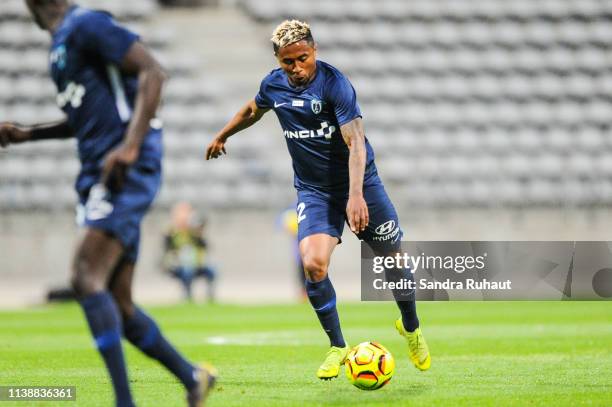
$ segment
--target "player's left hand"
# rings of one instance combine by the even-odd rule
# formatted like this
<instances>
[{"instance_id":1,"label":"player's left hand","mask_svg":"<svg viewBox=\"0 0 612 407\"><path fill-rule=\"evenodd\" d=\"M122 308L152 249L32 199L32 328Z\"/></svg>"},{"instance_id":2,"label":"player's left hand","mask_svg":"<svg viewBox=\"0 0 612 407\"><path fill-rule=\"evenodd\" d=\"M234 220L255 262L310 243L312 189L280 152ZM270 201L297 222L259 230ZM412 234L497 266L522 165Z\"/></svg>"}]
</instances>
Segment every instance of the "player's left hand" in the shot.
<instances>
[{"instance_id":1,"label":"player's left hand","mask_svg":"<svg viewBox=\"0 0 612 407\"><path fill-rule=\"evenodd\" d=\"M103 184L112 191L118 191L123 187L128 167L134 163L135 163L139 155L139 149L135 147L124 144L120 144L117 148L108 153L104 160L101 179Z\"/></svg>"},{"instance_id":2,"label":"player's left hand","mask_svg":"<svg viewBox=\"0 0 612 407\"><path fill-rule=\"evenodd\" d=\"M359 233L365 230L369 222L369 214L367 204L362 195L350 195L347 203L346 212L349 223L350 228L353 233Z\"/></svg>"}]
</instances>

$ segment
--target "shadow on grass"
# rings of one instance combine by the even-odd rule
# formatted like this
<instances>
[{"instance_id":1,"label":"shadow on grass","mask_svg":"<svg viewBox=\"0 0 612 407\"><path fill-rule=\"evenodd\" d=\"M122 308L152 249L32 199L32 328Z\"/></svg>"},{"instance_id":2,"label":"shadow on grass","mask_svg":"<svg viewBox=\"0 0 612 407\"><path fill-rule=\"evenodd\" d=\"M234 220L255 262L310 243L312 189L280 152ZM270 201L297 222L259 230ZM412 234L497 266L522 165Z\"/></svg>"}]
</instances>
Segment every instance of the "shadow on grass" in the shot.
<instances>
[{"instance_id":1,"label":"shadow on grass","mask_svg":"<svg viewBox=\"0 0 612 407\"><path fill-rule=\"evenodd\" d=\"M324 382L314 386L308 386L308 392L301 391L297 393L290 392L284 393L280 392L274 395L267 395L265 398L269 405L288 406L346 406L354 407L359 406L407 406L415 404L414 397L431 392L431 384L417 383L394 383L375 391L364 391L352 386L341 377L330 383Z\"/></svg>"}]
</instances>

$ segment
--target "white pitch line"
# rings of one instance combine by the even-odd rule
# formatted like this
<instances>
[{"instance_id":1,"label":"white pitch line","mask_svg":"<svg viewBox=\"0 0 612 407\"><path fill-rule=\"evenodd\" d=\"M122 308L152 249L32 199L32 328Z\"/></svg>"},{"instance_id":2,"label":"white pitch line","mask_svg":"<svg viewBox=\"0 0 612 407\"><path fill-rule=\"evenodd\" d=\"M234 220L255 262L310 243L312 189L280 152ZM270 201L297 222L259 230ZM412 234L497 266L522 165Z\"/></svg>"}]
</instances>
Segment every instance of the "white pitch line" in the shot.
<instances>
[{"instance_id":1,"label":"white pitch line","mask_svg":"<svg viewBox=\"0 0 612 407\"><path fill-rule=\"evenodd\" d=\"M211 345L216 345L220 346L229 345L256 346L280 346L278 345L289 346L316 345L324 339L321 333L313 331L303 331L299 332L289 331L275 331L273 332L258 332L235 334L230 334L222 336L213 336L205 338L204 342Z\"/></svg>"},{"instance_id":2,"label":"white pitch line","mask_svg":"<svg viewBox=\"0 0 612 407\"><path fill-rule=\"evenodd\" d=\"M230 345L255 346L295 346L312 345L316 346L326 343L327 339L323 331L319 329L303 329L297 330L246 332L210 336L204 338L204 343L211 345L223 346ZM349 337L362 339L354 343L358 343L368 340L377 340L372 329L352 329L348 328L343 331ZM389 331L395 333L390 326Z\"/></svg>"}]
</instances>

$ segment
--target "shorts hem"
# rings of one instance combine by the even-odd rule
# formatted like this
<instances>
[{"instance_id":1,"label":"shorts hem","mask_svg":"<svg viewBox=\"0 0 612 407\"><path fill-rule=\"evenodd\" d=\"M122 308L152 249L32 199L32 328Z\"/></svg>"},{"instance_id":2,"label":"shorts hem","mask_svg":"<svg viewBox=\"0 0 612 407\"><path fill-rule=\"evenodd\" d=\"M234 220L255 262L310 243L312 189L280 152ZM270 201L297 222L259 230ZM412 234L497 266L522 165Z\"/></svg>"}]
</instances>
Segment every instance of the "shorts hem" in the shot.
<instances>
[{"instance_id":1,"label":"shorts hem","mask_svg":"<svg viewBox=\"0 0 612 407\"><path fill-rule=\"evenodd\" d=\"M93 223L89 223L88 224L86 220L84 227L101 231L109 235L113 238L119 242L122 247L123 251L122 258L123 258L136 264L136 262L138 255L137 253L133 253L132 246L127 243L125 239L121 237L119 233L110 226L101 225Z\"/></svg>"},{"instance_id":2,"label":"shorts hem","mask_svg":"<svg viewBox=\"0 0 612 407\"><path fill-rule=\"evenodd\" d=\"M342 244L342 238L337 233L333 233L328 230L313 230L308 232L301 236L299 236L298 243L302 241L304 238L317 234L325 234L329 236L334 237L338 239L338 244Z\"/></svg>"}]
</instances>

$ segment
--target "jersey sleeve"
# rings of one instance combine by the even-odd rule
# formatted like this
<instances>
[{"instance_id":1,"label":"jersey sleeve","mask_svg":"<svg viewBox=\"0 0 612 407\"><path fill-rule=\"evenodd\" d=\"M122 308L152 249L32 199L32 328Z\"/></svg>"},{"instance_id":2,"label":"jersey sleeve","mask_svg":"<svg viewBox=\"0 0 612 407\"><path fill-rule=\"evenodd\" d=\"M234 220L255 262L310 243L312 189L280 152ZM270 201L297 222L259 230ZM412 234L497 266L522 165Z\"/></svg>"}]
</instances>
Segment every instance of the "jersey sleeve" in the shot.
<instances>
[{"instance_id":1,"label":"jersey sleeve","mask_svg":"<svg viewBox=\"0 0 612 407\"><path fill-rule=\"evenodd\" d=\"M81 47L86 50L94 53L100 55L105 62L109 62L115 64L119 64L133 43L139 39L138 35L119 25L110 14L103 12L90 12L83 16L78 28L77 37Z\"/></svg>"},{"instance_id":2,"label":"jersey sleeve","mask_svg":"<svg viewBox=\"0 0 612 407\"><path fill-rule=\"evenodd\" d=\"M259 91L255 97L255 102L258 108L267 109L272 108L272 105L269 100L265 93L266 81L265 77L261 82Z\"/></svg>"},{"instance_id":3,"label":"jersey sleeve","mask_svg":"<svg viewBox=\"0 0 612 407\"><path fill-rule=\"evenodd\" d=\"M356 92L347 78L342 75L334 75L327 84L326 89L327 90L326 95L327 102L330 103L339 125L341 126L360 116L361 118L361 112L357 102Z\"/></svg>"}]
</instances>

